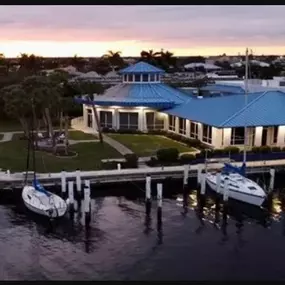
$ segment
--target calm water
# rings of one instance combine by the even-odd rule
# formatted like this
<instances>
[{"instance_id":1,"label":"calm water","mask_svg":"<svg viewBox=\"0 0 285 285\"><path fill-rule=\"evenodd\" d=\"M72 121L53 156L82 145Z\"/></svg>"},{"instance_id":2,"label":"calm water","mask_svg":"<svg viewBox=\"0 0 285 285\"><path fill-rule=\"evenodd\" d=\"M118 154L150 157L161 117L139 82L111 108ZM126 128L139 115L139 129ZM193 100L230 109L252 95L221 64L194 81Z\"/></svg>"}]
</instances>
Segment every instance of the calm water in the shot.
<instances>
[{"instance_id":1,"label":"calm water","mask_svg":"<svg viewBox=\"0 0 285 285\"><path fill-rule=\"evenodd\" d=\"M1 196L0 213L0 280L11 280L151 280L201 280L206 279L215 280L232 279L236 280L251 279L285 279L285 226L279 194L273 199L272 213L269 215L267 210L260 210L253 207L230 202L227 220L215 210L214 198L208 196L203 214L198 214L196 192L192 191L189 197L189 208L187 214L174 195L163 200L162 226L157 228L156 201L152 205L151 219L146 219L143 199L134 197L97 197L92 200L92 220L89 228L84 227L77 213L72 221L68 216L51 224L47 221L28 212L19 199Z\"/></svg>"}]
</instances>

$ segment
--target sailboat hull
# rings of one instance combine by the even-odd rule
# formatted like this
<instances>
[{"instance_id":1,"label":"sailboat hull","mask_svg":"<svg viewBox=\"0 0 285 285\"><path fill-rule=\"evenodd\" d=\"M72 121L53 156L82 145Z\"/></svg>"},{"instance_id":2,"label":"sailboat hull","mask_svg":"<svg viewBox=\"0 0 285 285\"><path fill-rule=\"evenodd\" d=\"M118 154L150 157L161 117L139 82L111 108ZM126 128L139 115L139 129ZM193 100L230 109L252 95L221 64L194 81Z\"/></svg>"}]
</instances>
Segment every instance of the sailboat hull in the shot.
<instances>
[{"instance_id":1,"label":"sailboat hull","mask_svg":"<svg viewBox=\"0 0 285 285\"><path fill-rule=\"evenodd\" d=\"M266 198L266 195L262 188L254 182L248 179L242 177L241 175L235 174L235 178L238 177L238 181L232 186L230 182L228 189L228 197L236 200L256 206L261 206L264 202ZM214 191L217 192L216 176L217 175L208 173L206 177L206 182L209 187ZM219 192L222 196L224 194L224 190L223 181L226 176L225 174L221 179L221 185L219 191ZM249 187L254 187L258 193L250 193L250 191L245 190ZM246 179L245 182L239 180Z\"/></svg>"},{"instance_id":2,"label":"sailboat hull","mask_svg":"<svg viewBox=\"0 0 285 285\"><path fill-rule=\"evenodd\" d=\"M47 191L50 195L51 196L48 196L44 193L42 193L38 191L32 186L25 186L22 191L22 198L26 207L31 211L40 215L42 215L51 218L63 217L67 210L67 205L64 200L60 197L59 196Z\"/></svg>"}]
</instances>

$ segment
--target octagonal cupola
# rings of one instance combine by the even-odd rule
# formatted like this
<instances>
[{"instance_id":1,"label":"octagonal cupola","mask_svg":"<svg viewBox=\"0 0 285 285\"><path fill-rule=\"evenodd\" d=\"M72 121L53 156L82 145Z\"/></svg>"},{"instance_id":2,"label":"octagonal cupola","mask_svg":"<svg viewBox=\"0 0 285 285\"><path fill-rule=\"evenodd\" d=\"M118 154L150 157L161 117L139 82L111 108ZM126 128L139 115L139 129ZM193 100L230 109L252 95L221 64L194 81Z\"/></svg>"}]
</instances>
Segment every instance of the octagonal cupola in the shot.
<instances>
[{"instance_id":1,"label":"octagonal cupola","mask_svg":"<svg viewBox=\"0 0 285 285\"><path fill-rule=\"evenodd\" d=\"M122 76L123 83L128 84L133 84L156 83L160 83L161 81L161 75L166 72L165 71L161 69L149 64L145 62L139 62L135 64L121 70L119 72Z\"/></svg>"}]
</instances>

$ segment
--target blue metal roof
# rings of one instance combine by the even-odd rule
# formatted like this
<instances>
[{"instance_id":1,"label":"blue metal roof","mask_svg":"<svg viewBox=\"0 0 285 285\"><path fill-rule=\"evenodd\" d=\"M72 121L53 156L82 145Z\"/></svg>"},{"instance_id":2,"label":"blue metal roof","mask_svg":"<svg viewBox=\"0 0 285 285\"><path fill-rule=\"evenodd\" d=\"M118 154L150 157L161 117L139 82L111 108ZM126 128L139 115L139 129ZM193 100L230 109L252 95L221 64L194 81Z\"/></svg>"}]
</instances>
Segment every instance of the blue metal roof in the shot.
<instances>
[{"instance_id":1,"label":"blue metal roof","mask_svg":"<svg viewBox=\"0 0 285 285\"><path fill-rule=\"evenodd\" d=\"M245 125L254 127L255 126L264 126L285 125L285 93L278 91L267 91L248 94L248 103L245 107L244 97L239 94L225 97L215 97L198 99L193 97L186 103L165 111L164 112L169 114L221 128L234 127L241 127Z\"/></svg>"},{"instance_id":2,"label":"blue metal roof","mask_svg":"<svg viewBox=\"0 0 285 285\"><path fill-rule=\"evenodd\" d=\"M244 94L245 92L243 88L239 86L230 85L216 84L210 84L201 88L201 91L217 92L226 93L233 93L235 94L240 93Z\"/></svg>"},{"instance_id":3,"label":"blue metal roof","mask_svg":"<svg viewBox=\"0 0 285 285\"><path fill-rule=\"evenodd\" d=\"M162 109L166 108L170 108L174 106L179 104L183 104L192 97L178 90L161 83L154 84L150 83L146 83L144 84L119 84L108 89L103 95L99 95L95 97L94 104L101 106L110 106L114 105L121 106L142 106ZM78 98L75 100L79 103L87 104L90 103L87 99Z\"/></svg>"},{"instance_id":4,"label":"blue metal roof","mask_svg":"<svg viewBox=\"0 0 285 285\"><path fill-rule=\"evenodd\" d=\"M145 62L139 62L135 64L125 68L119 71L120 74L125 74L142 73L165 73L165 71L161 69L149 64Z\"/></svg>"}]
</instances>

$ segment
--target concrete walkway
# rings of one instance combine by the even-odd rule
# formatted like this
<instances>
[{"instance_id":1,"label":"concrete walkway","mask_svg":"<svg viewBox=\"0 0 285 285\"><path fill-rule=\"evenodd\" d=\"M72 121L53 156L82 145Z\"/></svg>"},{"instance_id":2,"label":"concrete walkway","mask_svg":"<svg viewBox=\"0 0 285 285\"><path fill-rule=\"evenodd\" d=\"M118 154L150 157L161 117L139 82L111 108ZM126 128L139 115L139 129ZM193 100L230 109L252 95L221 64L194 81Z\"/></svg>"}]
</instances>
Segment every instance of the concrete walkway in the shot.
<instances>
[{"instance_id":1,"label":"concrete walkway","mask_svg":"<svg viewBox=\"0 0 285 285\"><path fill-rule=\"evenodd\" d=\"M128 148L117 141L113 139L105 134L103 134L103 141L105 142L118 151L121 155L132 154L134 153Z\"/></svg>"}]
</instances>

